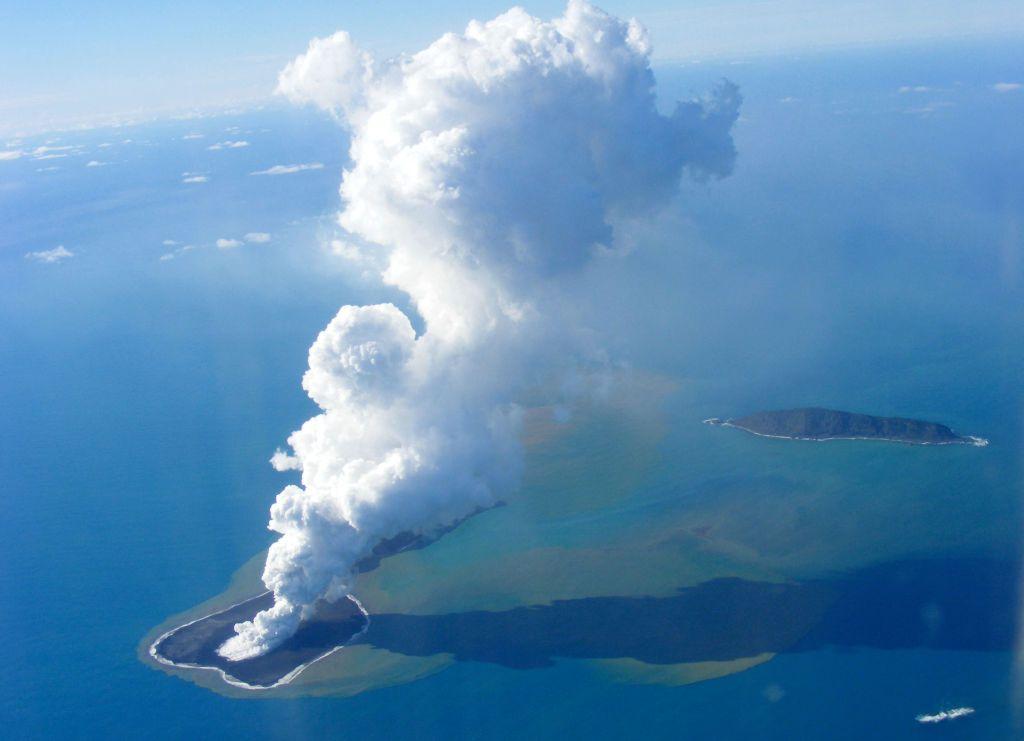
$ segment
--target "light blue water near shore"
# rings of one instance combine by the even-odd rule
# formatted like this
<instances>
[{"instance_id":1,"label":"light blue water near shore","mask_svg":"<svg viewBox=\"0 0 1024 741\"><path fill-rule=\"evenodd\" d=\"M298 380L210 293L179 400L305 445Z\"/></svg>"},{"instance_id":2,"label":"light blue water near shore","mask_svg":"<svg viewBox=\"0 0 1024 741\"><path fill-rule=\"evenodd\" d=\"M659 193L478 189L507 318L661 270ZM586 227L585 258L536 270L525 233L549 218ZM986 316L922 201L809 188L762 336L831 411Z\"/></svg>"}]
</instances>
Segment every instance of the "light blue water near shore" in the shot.
<instances>
[{"instance_id":1,"label":"light blue water near shore","mask_svg":"<svg viewBox=\"0 0 1024 741\"><path fill-rule=\"evenodd\" d=\"M1015 676L1009 652L852 649L785 654L742 674L685 687L620 684L574 662L528 671L466 662L427 679L344 700L234 701L147 668L134 655L138 639L161 620L222 590L236 568L270 542L265 513L282 480L265 461L313 408L298 386L309 343L341 303L394 299L331 260L318 245L329 234L344 146L332 123L306 113L267 111L234 117L65 136L85 151L62 159L0 162L0 561L0 717L10 738L383 736L524 738L648 736L707 738L1013 738ZM644 249L593 277L604 289L590 310L617 355L678 380L659 463L614 517L587 527L586 538L682 509L699 513L783 573L810 577L913 555L1017 557L1020 549L1024 395L1024 194L1020 129L1024 95L996 94L989 86L1024 69L1019 50L997 46L851 52L824 58L662 70L662 91L686 93L726 73L742 85L747 101L737 132L738 171L726 182L687 187L680 216L635 228ZM864 443L797 446L699 425L702 417L809 403L933 419L992 440L990 448L922 449ZM975 716L942 726L919 727L913 716L959 705L974 706ZM271 165L323 161L325 168L276 178L247 174ZM61 264L39 264L22 256L62 244L76 255ZM270 232L271 242L218 251L214 241ZM205 146L227 138L251 141L238 151L208 151ZM182 185L182 172L206 172L205 184ZM198 246L165 262L159 255L187 244ZM929 86L934 92L899 92L900 86Z\"/></svg>"}]
</instances>

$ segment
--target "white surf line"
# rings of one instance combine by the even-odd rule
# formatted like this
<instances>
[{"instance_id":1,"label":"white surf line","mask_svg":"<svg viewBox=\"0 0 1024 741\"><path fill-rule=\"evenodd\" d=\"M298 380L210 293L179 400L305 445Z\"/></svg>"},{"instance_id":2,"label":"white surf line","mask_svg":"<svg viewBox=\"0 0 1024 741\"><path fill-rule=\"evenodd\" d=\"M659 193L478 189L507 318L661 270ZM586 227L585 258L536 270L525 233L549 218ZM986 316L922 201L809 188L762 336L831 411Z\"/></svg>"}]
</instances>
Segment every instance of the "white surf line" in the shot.
<instances>
[{"instance_id":1,"label":"white surf line","mask_svg":"<svg viewBox=\"0 0 1024 741\"><path fill-rule=\"evenodd\" d=\"M267 690L288 684L294 680L300 673L313 664L329 656L348 645L367 632L370 624L370 615L359 600L354 595L346 595L358 608L365 618L365 625L346 642L337 646L306 663L300 665L271 685L253 685L237 679L218 667L188 663L175 662L160 655L156 647L164 640L175 633L193 624L228 611L242 604L270 594L269 590L262 593L176 627L164 633L152 643L149 649L150 656L161 664L178 668L195 669L214 671L220 674L223 681L230 685L253 691Z\"/></svg>"},{"instance_id":2,"label":"white surf line","mask_svg":"<svg viewBox=\"0 0 1024 741\"><path fill-rule=\"evenodd\" d=\"M972 707L965 706L947 710L931 715L924 714L916 716L915 720L920 723L925 724L932 724L956 719L970 715L976 712Z\"/></svg>"},{"instance_id":3,"label":"white surf line","mask_svg":"<svg viewBox=\"0 0 1024 741\"><path fill-rule=\"evenodd\" d=\"M716 418L703 419L704 424L729 427L754 435L767 438L817 442L841 440L886 441L914 445L951 445L966 444L978 447L986 447L990 442L984 438L973 436L961 436L962 440L937 442L919 441L911 441L895 438L852 436L822 437L807 437L779 435L757 432L735 424L729 421Z\"/></svg>"}]
</instances>

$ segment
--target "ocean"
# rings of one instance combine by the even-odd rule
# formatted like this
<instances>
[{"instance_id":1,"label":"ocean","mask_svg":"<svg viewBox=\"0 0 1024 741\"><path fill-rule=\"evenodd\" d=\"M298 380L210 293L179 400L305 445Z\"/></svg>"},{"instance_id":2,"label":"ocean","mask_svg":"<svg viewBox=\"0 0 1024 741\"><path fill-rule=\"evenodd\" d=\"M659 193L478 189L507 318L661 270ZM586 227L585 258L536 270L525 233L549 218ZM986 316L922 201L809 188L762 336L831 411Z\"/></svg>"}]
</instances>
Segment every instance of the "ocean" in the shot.
<instances>
[{"instance_id":1,"label":"ocean","mask_svg":"<svg viewBox=\"0 0 1024 741\"><path fill-rule=\"evenodd\" d=\"M225 591L237 569L268 546L267 508L288 478L266 464L274 450L315 408L299 386L309 343L342 304L405 300L330 253L346 141L331 121L306 111L277 108L38 138L30 145L75 146L66 157L0 162L0 577L0 713L6 737L284 737L328 735L478 738L647 737L658 738L1013 738L1021 736L1016 584L1021 554L1024 433L1024 193L1023 94L991 89L1024 67L1018 47L950 42L939 46L845 51L797 58L660 66L659 95L667 101L729 76L745 94L735 174L721 181L687 185L669 212L620 229L638 248L625 259L597 264L575 290L613 356L627 364L619 390L562 421L538 411L531 427L523 489L425 549L390 559L360 583L360 597L382 614L421 616L412 634L433 653L396 656L397 642L359 648L366 677L345 684L343 651L280 697L218 692L140 662L138 645L157 625ZM673 634L674 612L641 643L692 658L666 663L615 658L624 636L601 637L603 598L671 599L719 579L830 590L857 585L850 613L827 613L824 632L813 633L819 603L801 599L746 654L730 639L712 645L697 628ZM937 421L992 442L987 448L767 440L700 423L704 418L809 404ZM590 642L582 659L570 646L508 641L487 632L446 634L427 618L511 610L559 601ZM915 716L962 705L976 709L970 717L925 726ZM716 621L754 609L725 589ZM23 257L60 245L75 254L54 264ZM250 175L276 165L322 163L323 167L281 175ZM206 149L228 139L249 141L238 149ZM795 625L810 638L786 643Z\"/></svg>"}]
</instances>

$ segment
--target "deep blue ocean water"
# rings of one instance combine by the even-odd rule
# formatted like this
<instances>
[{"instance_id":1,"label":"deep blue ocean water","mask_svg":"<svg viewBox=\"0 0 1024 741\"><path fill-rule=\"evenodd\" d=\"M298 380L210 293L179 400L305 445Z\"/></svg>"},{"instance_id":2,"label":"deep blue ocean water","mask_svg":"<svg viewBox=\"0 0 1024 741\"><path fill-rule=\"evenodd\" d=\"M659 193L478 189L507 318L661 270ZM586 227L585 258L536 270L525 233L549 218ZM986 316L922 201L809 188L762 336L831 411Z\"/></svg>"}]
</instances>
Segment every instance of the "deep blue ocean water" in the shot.
<instances>
[{"instance_id":1,"label":"deep blue ocean water","mask_svg":"<svg viewBox=\"0 0 1024 741\"><path fill-rule=\"evenodd\" d=\"M135 645L151 627L223 590L236 568L271 542L264 522L281 479L265 461L313 408L298 385L310 341L341 304L400 299L333 260L321 246L331 235L345 139L331 122L308 112L270 109L231 116L60 135L83 153L50 160L0 161L0 719L5 737L288 737L320 735L523 738L648 736L662 738L1014 738L1020 688L1010 651L834 649L785 654L746 672L682 688L609 682L576 661L529 671L467 661L426 679L345 699L234 701L140 664ZM587 305L615 355L680 381L666 412L674 424L643 487L650 500L706 508L791 572L812 575L913 555L1019 559L1024 441L1024 146L1020 134L1024 93L996 94L990 86L1024 70L1019 44L841 52L827 56L659 69L663 97L698 91L723 74L739 82L747 100L737 131L738 169L727 181L687 186L673 215L632 227L641 245L627 266L594 271L601 298ZM821 455L786 449L804 468L751 437L703 444L714 431L691 423L703 416L809 403L935 419L993 440L991 447L905 458L905 449L834 448ZM974 717L923 728L912 717L959 705L977 707ZM316 161L325 168L276 178L247 174L272 165ZM220 251L213 242L251 232L272 233L271 242ZM62 244L76 255L60 264L39 264L22 255ZM744 488L723 479L725 472L749 482L789 473L792 486ZM212 142L242 138L250 147L209 152ZM207 183L183 184L184 172L205 172ZM626 509L621 521L651 516L652 509ZM159 256L188 243L197 247L165 262Z\"/></svg>"}]
</instances>

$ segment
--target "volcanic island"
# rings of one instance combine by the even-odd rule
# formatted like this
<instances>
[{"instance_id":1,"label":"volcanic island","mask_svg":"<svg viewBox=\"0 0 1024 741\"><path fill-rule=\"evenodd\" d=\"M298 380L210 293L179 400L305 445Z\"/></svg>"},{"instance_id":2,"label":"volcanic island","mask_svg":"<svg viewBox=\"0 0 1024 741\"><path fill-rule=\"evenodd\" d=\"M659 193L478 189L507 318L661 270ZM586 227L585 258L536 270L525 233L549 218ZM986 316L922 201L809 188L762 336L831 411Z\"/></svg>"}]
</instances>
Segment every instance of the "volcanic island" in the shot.
<instances>
[{"instance_id":1,"label":"volcanic island","mask_svg":"<svg viewBox=\"0 0 1024 741\"><path fill-rule=\"evenodd\" d=\"M759 436L797 440L879 440L919 445L941 445L960 444L984 446L989 442L981 437L960 435L947 426L939 423L899 417L886 417L813 407L773 411L764 411L737 418L723 419L714 417L703 421L707 424L734 427Z\"/></svg>"}]
</instances>

